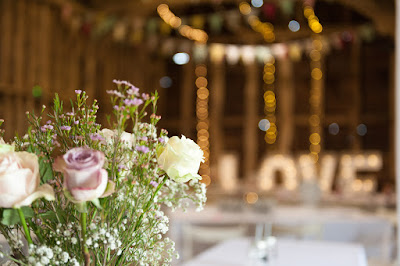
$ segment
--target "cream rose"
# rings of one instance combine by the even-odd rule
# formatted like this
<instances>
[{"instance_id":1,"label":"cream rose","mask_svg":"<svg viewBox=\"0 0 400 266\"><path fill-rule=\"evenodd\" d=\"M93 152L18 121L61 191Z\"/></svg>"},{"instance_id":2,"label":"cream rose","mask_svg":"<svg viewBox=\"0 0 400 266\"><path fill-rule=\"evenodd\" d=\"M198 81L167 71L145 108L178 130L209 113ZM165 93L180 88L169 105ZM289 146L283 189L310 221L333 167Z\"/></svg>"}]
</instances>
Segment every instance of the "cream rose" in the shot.
<instances>
[{"instance_id":1,"label":"cream rose","mask_svg":"<svg viewBox=\"0 0 400 266\"><path fill-rule=\"evenodd\" d=\"M106 170L102 168L105 161L105 157L103 153L99 151L86 148L73 148L64 155L57 158L53 166L55 170L64 173L64 188L71 194L74 202L83 202L96 200L96 199L110 195L113 191L114 185L115 184L108 180L108 175Z\"/></svg>"},{"instance_id":2,"label":"cream rose","mask_svg":"<svg viewBox=\"0 0 400 266\"><path fill-rule=\"evenodd\" d=\"M6 144L2 138L0 138L0 153L13 152L14 152L14 146Z\"/></svg>"},{"instance_id":3,"label":"cream rose","mask_svg":"<svg viewBox=\"0 0 400 266\"><path fill-rule=\"evenodd\" d=\"M189 139L182 135L181 140L179 137L175 136L171 138L167 141L166 145L158 151L158 163L162 169L166 172L169 177L177 182L186 182L192 179L201 179L201 176L197 174L200 166L200 163L204 161L203 152L197 144L193 140Z\"/></svg>"},{"instance_id":4,"label":"cream rose","mask_svg":"<svg viewBox=\"0 0 400 266\"><path fill-rule=\"evenodd\" d=\"M39 165L37 156L34 154L26 152L17 152L9 151L0 153L0 207L5 208L19 208L23 206L28 206L36 199L43 197L47 200L55 200L54 192L51 186L47 184L40 186ZM2 150L8 147L3 146ZM10 146L7 150L11 150Z\"/></svg>"},{"instance_id":5,"label":"cream rose","mask_svg":"<svg viewBox=\"0 0 400 266\"><path fill-rule=\"evenodd\" d=\"M124 131L121 133L120 140L126 147L131 148L132 148L133 145L135 141L135 136L132 134ZM101 130L100 134L104 137L106 143L110 145L112 144L117 132L116 130L111 130L106 128L102 130Z\"/></svg>"}]
</instances>

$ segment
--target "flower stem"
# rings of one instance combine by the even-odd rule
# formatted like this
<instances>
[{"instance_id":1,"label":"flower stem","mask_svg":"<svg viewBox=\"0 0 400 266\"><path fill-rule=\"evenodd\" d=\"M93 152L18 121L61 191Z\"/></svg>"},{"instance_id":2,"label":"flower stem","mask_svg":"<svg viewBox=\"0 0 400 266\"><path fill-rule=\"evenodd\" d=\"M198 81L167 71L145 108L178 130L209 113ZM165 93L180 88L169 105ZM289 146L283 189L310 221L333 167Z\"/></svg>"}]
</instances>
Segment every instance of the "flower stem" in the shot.
<instances>
[{"instance_id":1,"label":"flower stem","mask_svg":"<svg viewBox=\"0 0 400 266\"><path fill-rule=\"evenodd\" d=\"M82 252L84 257L85 265L86 266L90 265L90 256L88 248L86 242L86 236L87 218L87 214L88 213L85 212L81 213L81 220L82 238Z\"/></svg>"},{"instance_id":2,"label":"flower stem","mask_svg":"<svg viewBox=\"0 0 400 266\"><path fill-rule=\"evenodd\" d=\"M26 222L25 217L22 210L20 209L22 208L17 208L17 210L19 214L20 220L22 224L24 231L28 244L33 244L33 242L30 235L30 232L27 226Z\"/></svg>"}]
</instances>

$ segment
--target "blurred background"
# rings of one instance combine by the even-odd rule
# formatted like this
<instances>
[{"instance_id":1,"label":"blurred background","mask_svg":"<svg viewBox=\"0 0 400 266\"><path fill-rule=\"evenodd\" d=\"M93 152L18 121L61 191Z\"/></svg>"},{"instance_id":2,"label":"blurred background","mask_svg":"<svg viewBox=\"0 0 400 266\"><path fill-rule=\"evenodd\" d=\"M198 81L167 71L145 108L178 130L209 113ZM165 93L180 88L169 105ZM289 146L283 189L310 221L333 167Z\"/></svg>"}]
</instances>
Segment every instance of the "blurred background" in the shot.
<instances>
[{"instance_id":1,"label":"blurred background","mask_svg":"<svg viewBox=\"0 0 400 266\"><path fill-rule=\"evenodd\" d=\"M107 127L106 116L112 109L106 90L113 89L112 79L128 80L145 92L159 91L159 114L163 116L159 126L168 130L170 136L183 134L197 142L204 152L206 160L199 170L208 189L208 203L203 213L172 213L171 232L185 261L212 245L232 237L253 235L256 224L269 223L273 236L357 243L363 245L370 263L386 263L394 259L396 221L395 217L394 116L394 56L395 0L389 0L304 0L163 0L0 0L0 118L4 119L5 139L9 140L17 133L23 135L28 126L25 117L25 111L40 112L42 105L50 106L55 92L64 100L74 97L76 89L85 90L90 97L100 102L99 122Z\"/></svg>"}]
</instances>

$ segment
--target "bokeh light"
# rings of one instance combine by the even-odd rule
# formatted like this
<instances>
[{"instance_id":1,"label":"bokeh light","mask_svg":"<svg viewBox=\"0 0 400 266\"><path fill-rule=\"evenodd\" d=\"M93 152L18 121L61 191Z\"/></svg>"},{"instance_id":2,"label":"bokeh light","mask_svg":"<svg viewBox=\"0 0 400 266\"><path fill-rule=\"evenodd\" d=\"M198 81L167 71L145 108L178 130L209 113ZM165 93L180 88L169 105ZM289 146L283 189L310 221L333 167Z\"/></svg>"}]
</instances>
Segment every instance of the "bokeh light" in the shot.
<instances>
[{"instance_id":1,"label":"bokeh light","mask_svg":"<svg viewBox=\"0 0 400 266\"><path fill-rule=\"evenodd\" d=\"M267 131L270 127L270 122L266 119L261 119L258 124L259 129L263 131Z\"/></svg>"},{"instance_id":2,"label":"bokeh light","mask_svg":"<svg viewBox=\"0 0 400 266\"><path fill-rule=\"evenodd\" d=\"M357 127L357 134L361 136L365 136L367 133L367 126L364 124L359 124Z\"/></svg>"},{"instance_id":3,"label":"bokeh light","mask_svg":"<svg viewBox=\"0 0 400 266\"><path fill-rule=\"evenodd\" d=\"M263 0L251 0L252 7L253 6L257 8L260 8L263 4L264 3Z\"/></svg>"},{"instance_id":4,"label":"bokeh light","mask_svg":"<svg viewBox=\"0 0 400 266\"><path fill-rule=\"evenodd\" d=\"M288 25L288 27L292 32L296 32L300 30L300 26L299 22L298 22L295 20L291 20Z\"/></svg>"},{"instance_id":5,"label":"bokeh light","mask_svg":"<svg viewBox=\"0 0 400 266\"><path fill-rule=\"evenodd\" d=\"M190 59L190 56L186 53L177 53L172 57L174 58L172 58L175 64L179 65L183 65L188 63Z\"/></svg>"},{"instance_id":6,"label":"bokeh light","mask_svg":"<svg viewBox=\"0 0 400 266\"><path fill-rule=\"evenodd\" d=\"M333 123L329 125L328 129L329 133L333 135L337 135L339 133L340 129L338 124L337 123Z\"/></svg>"},{"instance_id":7,"label":"bokeh light","mask_svg":"<svg viewBox=\"0 0 400 266\"><path fill-rule=\"evenodd\" d=\"M171 87L173 83L172 79L169 76L165 76L161 78L159 82L161 87L164 88L169 88Z\"/></svg>"}]
</instances>

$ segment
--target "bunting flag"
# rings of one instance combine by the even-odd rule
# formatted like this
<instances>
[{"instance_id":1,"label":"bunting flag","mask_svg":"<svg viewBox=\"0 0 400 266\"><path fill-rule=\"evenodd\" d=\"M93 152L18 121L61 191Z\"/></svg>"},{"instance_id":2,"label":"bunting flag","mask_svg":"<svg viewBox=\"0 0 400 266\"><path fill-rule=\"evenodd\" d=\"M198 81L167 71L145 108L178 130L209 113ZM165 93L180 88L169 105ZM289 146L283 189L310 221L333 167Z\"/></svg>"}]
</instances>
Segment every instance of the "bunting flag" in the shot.
<instances>
[{"instance_id":1,"label":"bunting flag","mask_svg":"<svg viewBox=\"0 0 400 266\"><path fill-rule=\"evenodd\" d=\"M197 41L198 39L207 40L207 33L218 35L224 30L234 34L244 25L249 28L248 22L238 8L206 14L195 14L190 16L174 17L170 18L172 24L168 24L159 16L145 19L140 17L132 18L126 15L120 16L99 12L76 10L66 3L60 9L60 17L63 23L73 32L83 34L94 39L99 39L110 35L115 42L136 45L142 43L148 44L151 49L157 49L157 43L164 42L164 39L168 39L167 47L157 52L166 55L180 49L182 40L175 37L180 34L190 40ZM256 60L262 63L265 57L273 56L275 57L288 56L295 61L299 61L304 51L311 51L311 40L300 40L286 43L272 43L268 45L252 45L243 49L240 45L228 44L223 44L221 49L219 48L220 57L225 58L229 64L235 64L241 60L248 62ZM324 49L342 49L356 38L369 42L375 38L375 32L372 24L364 24L355 31L346 31L328 36L321 36L324 43ZM280 12L289 18L294 11L293 0L281 0L278 6L274 4L266 4L261 8L252 10L250 15L253 19L262 13L270 20ZM200 48L192 44L194 53L201 57L210 50L210 46L203 47L200 52L195 50ZM314 21L309 21L315 27L318 31L318 24Z\"/></svg>"}]
</instances>

